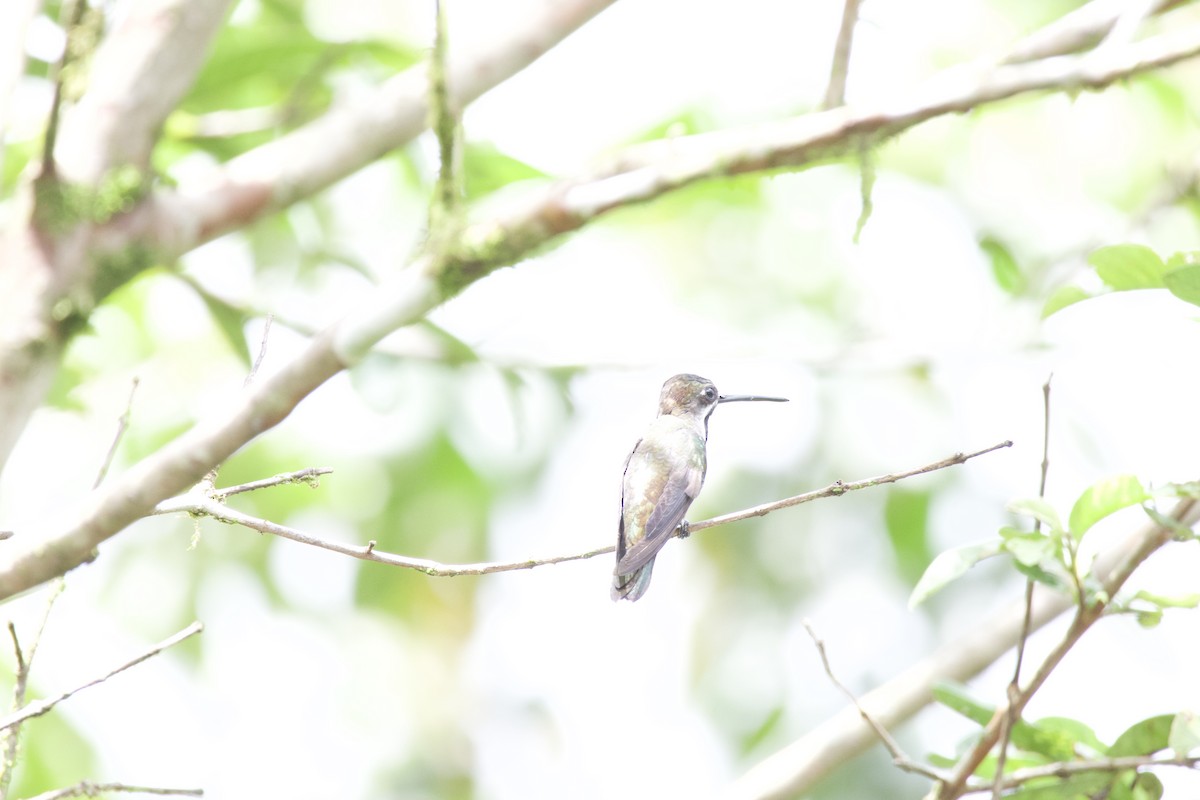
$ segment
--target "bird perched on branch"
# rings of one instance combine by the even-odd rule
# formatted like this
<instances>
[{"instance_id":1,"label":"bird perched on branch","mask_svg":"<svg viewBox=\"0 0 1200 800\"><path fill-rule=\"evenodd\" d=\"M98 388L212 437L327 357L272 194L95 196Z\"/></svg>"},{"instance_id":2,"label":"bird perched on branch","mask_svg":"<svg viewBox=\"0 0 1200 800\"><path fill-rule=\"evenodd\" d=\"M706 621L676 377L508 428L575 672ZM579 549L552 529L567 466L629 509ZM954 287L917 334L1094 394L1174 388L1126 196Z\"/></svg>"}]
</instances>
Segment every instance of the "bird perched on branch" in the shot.
<instances>
[{"instance_id":1,"label":"bird perched on branch","mask_svg":"<svg viewBox=\"0 0 1200 800\"><path fill-rule=\"evenodd\" d=\"M681 374L669 378L664 384L660 395L658 416L635 446L626 461L623 480L621 514L611 595L613 600L625 599L636 602L649 586L656 555L679 527L681 536L687 536L686 512L702 487L706 472L706 448L709 418L719 403L741 401L787 402L785 398L739 395L721 396L711 381L693 374Z\"/></svg>"}]
</instances>

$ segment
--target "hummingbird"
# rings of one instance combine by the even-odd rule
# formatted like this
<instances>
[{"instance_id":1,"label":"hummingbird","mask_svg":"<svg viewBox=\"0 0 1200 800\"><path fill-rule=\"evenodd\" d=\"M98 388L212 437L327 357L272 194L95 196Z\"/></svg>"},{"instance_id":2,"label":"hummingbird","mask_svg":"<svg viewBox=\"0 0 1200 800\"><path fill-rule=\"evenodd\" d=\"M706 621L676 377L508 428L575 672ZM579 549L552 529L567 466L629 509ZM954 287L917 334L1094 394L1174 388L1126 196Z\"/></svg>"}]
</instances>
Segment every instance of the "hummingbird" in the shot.
<instances>
[{"instance_id":1,"label":"hummingbird","mask_svg":"<svg viewBox=\"0 0 1200 800\"><path fill-rule=\"evenodd\" d=\"M645 434L635 445L625 462L615 568L611 592L611 599L637 601L648 589L656 555L680 526L682 537L688 534L685 514L702 487L706 472L706 448L709 418L719 403L746 401L787 402L786 398L740 395L720 395L712 381L692 374L680 374L667 379L660 394L658 415Z\"/></svg>"}]
</instances>

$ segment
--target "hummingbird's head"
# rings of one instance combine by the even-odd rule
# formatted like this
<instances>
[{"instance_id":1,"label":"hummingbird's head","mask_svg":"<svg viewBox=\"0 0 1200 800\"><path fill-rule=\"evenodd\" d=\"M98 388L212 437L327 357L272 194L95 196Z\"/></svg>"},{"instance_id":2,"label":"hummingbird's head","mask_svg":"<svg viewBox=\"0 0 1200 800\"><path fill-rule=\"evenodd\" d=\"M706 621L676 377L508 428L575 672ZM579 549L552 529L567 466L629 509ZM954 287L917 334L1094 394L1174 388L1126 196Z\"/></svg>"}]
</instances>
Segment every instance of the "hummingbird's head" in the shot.
<instances>
[{"instance_id":1,"label":"hummingbird's head","mask_svg":"<svg viewBox=\"0 0 1200 800\"><path fill-rule=\"evenodd\" d=\"M714 384L707 379L691 374L679 374L668 379L664 384L660 395L659 408L659 415L693 416L699 419L707 419L720 400L720 396Z\"/></svg>"},{"instance_id":2,"label":"hummingbird's head","mask_svg":"<svg viewBox=\"0 0 1200 800\"><path fill-rule=\"evenodd\" d=\"M706 422L717 404L725 402L754 401L787 402L785 398L770 397L751 395L720 395L712 381L693 374L679 374L668 379L664 384L660 395L659 408L659 415L691 416Z\"/></svg>"}]
</instances>

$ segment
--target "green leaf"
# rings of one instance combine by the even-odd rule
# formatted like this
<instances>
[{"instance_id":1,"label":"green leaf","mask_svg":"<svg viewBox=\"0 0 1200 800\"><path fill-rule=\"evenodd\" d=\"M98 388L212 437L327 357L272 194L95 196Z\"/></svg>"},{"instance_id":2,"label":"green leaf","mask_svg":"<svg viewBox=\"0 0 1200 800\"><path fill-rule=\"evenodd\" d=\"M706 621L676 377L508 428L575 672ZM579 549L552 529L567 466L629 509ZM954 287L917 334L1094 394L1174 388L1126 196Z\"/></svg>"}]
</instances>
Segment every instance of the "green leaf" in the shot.
<instances>
[{"instance_id":1,"label":"green leaf","mask_svg":"<svg viewBox=\"0 0 1200 800\"><path fill-rule=\"evenodd\" d=\"M1114 779L1107 800L1159 800L1163 792L1163 786L1157 776L1152 773L1129 770L1119 773Z\"/></svg>"},{"instance_id":2,"label":"green leaf","mask_svg":"<svg viewBox=\"0 0 1200 800\"><path fill-rule=\"evenodd\" d=\"M467 199L475 199L488 194L514 182L547 177L545 173L526 163L505 154L490 144L480 143L469 143L464 147L463 154L462 173L464 177L464 187Z\"/></svg>"},{"instance_id":3,"label":"green leaf","mask_svg":"<svg viewBox=\"0 0 1200 800\"><path fill-rule=\"evenodd\" d=\"M1200 481L1188 481L1190 482L1173 483L1169 483L1160 487L1157 493L1161 496L1180 497L1200 498Z\"/></svg>"},{"instance_id":4,"label":"green leaf","mask_svg":"<svg viewBox=\"0 0 1200 800\"><path fill-rule=\"evenodd\" d=\"M1141 627L1149 629L1156 627L1160 624L1163 616L1163 610L1159 608L1151 609L1135 609L1134 612L1136 620Z\"/></svg>"},{"instance_id":5,"label":"green leaf","mask_svg":"<svg viewBox=\"0 0 1200 800\"><path fill-rule=\"evenodd\" d=\"M1090 727L1081 721L1064 717L1048 717L1037 720L1036 727L1057 732L1071 740L1076 747L1084 747L1098 755L1104 754L1109 748L1096 735Z\"/></svg>"},{"instance_id":6,"label":"green leaf","mask_svg":"<svg viewBox=\"0 0 1200 800\"><path fill-rule=\"evenodd\" d=\"M1124 244L1102 247L1092 252L1088 257L1088 261L1096 270L1100 278L1113 289L1119 291L1163 287L1165 266L1161 258L1150 248L1139 244Z\"/></svg>"},{"instance_id":7,"label":"green leaf","mask_svg":"<svg viewBox=\"0 0 1200 800\"><path fill-rule=\"evenodd\" d=\"M1142 506L1146 514L1158 525L1173 532L1176 541L1188 541L1196 538L1197 534L1194 529L1172 517L1161 512L1151 503L1147 503Z\"/></svg>"},{"instance_id":8,"label":"green leaf","mask_svg":"<svg viewBox=\"0 0 1200 800\"><path fill-rule=\"evenodd\" d=\"M1164 282L1168 290L1178 298L1195 305L1200 305L1200 264L1193 264L1168 271L1163 277Z\"/></svg>"},{"instance_id":9,"label":"green leaf","mask_svg":"<svg viewBox=\"0 0 1200 800\"><path fill-rule=\"evenodd\" d=\"M1077 757L1075 733L1055 724L1043 725L1041 721L1031 723L1018 720L1011 733L1011 742L1025 752L1036 753L1045 757L1051 762L1072 760Z\"/></svg>"},{"instance_id":10,"label":"green leaf","mask_svg":"<svg viewBox=\"0 0 1200 800\"><path fill-rule=\"evenodd\" d=\"M932 697L939 703L982 726L986 726L995 712L995 707L979 701L969 694L964 685L950 681L938 681L931 689Z\"/></svg>"},{"instance_id":11,"label":"green leaf","mask_svg":"<svg viewBox=\"0 0 1200 800\"><path fill-rule=\"evenodd\" d=\"M215 323L235 354L248 370L252 363L249 346L245 333L245 325L248 319L245 313L211 294L207 292L199 293Z\"/></svg>"},{"instance_id":12,"label":"green leaf","mask_svg":"<svg viewBox=\"0 0 1200 800\"><path fill-rule=\"evenodd\" d=\"M914 608L946 585L962 575L978 562L1001 553L1003 543L997 540L983 543L962 546L939 554L929 565L913 590L909 600L909 607Z\"/></svg>"},{"instance_id":13,"label":"green leaf","mask_svg":"<svg viewBox=\"0 0 1200 800\"><path fill-rule=\"evenodd\" d=\"M1064 285L1055 290L1045 302L1041 315L1044 319L1065 308L1076 303L1090 298L1091 296L1087 291L1080 287L1072 285Z\"/></svg>"},{"instance_id":14,"label":"green leaf","mask_svg":"<svg viewBox=\"0 0 1200 800\"><path fill-rule=\"evenodd\" d=\"M1026 498L1009 503L1008 510L1018 515L1030 517L1041 522L1049 528L1051 532L1061 532L1065 530L1061 520L1054 507L1042 498Z\"/></svg>"},{"instance_id":15,"label":"green leaf","mask_svg":"<svg viewBox=\"0 0 1200 800\"><path fill-rule=\"evenodd\" d=\"M1168 736L1168 746L1180 757L1186 757L1200 747L1200 715L1192 711L1183 711L1175 715Z\"/></svg>"},{"instance_id":16,"label":"green leaf","mask_svg":"<svg viewBox=\"0 0 1200 800\"><path fill-rule=\"evenodd\" d=\"M887 494L884 511L887 532L901 576L909 583L916 583L933 557L928 537L928 519L931 491L914 491L900 487L892 487Z\"/></svg>"},{"instance_id":17,"label":"green leaf","mask_svg":"<svg viewBox=\"0 0 1200 800\"><path fill-rule=\"evenodd\" d=\"M1200 605L1200 595L1196 593L1176 596L1154 594L1145 590L1140 590L1135 594L1135 598L1149 602L1161 608L1195 608Z\"/></svg>"},{"instance_id":18,"label":"green leaf","mask_svg":"<svg viewBox=\"0 0 1200 800\"><path fill-rule=\"evenodd\" d=\"M760 724L741 741L740 748L742 755L747 755L767 740L770 735L777 729L784 715L784 706L777 706L768 713Z\"/></svg>"},{"instance_id":19,"label":"green leaf","mask_svg":"<svg viewBox=\"0 0 1200 800\"><path fill-rule=\"evenodd\" d=\"M1105 479L1092 485L1079 497L1071 511L1069 520L1071 533L1077 539L1081 538L1092 526L1105 517L1121 509L1144 502L1151 497L1138 479L1131 475L1122 475Z\"/></svg>"},{"instance_id":20,"label":"green leaf","mask_svg":"<svg viewBox=\"0 0 1200 800\"><path fill-rule=\"evenodd\" d=\"M1151 755L1168 747L1171 729L1176 715L1166 714L1145 719L1131 726L1117 738L1106 754L1110 758L1129 756Z\"/></svg>"},{"instance_id":21,"label":"green leaf","mask_svg":"<svg viewBox=\"0 0 1200 800\"><path fill-rule=\"evenodd\" d=\"M1039 565L1026 565L1019 562L1013 562L1016 569L1027 578L1057 591L1066 592L1074 596L1074 586L1068 573L1063 570L1055 570Z\"/></svg>"},{"instance_id":22,"label":"green leaf","mask_svg":"<svg viewBox=\"0 0 1200 800\"><path fill-rule=\"evenodd\" d=\"M990 259L993 277L999 287L1011 295L1018 295L1024 290L1026 282L1012 254L1001 242L991 237L984 237L979 244L980 248Z\"/></svg>"},{"instance_id":23,"label":"green leaf","mask_svg":"<svg viewBox=\"0 0 1200 800\"><path fill-rule=\"evenodd\" d=\"M1004 551L1009 553L1019 563L1026 566L1035 566L1048 561L1053 562L1058 560L1061 548L1057 541L1046 534L1023 531L1007 526L1000 529Z\"/></svg>"}]
</instances>

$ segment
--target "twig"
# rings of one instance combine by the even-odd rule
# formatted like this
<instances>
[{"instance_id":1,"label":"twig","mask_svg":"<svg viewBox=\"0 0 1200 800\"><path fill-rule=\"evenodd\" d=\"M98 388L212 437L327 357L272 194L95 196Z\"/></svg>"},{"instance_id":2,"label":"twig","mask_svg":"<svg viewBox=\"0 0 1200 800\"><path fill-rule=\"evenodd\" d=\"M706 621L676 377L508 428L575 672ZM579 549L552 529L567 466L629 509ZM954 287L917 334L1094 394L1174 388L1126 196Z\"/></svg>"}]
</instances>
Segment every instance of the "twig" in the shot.
<instances>
[{"instance_id":1,"label":"twig","mask_svg":"<svg viewBox=\"0 0 1200 800\"><path fill-rule=\"evenodd\" d=\"M314 467L287 473L279 474L268 478L213 490L209 494L210 498L219 501L233 495L281 485L303 483L315 488L319 485L319 476L333 473L332 468Z\"/></svg>"},{"instance_id":2,"label":"twig","mask_svg":"<svg viewBox=\"0 0 1200 800\"><path fill-rule=\"evenodd\" d=\"M74 797L96 797L102 794L112 792L135 793L165 796L177 796L200 797L204 795L203 789L182 789L138 786L119 783L102 783L82 782L73 786L41 793L28 800L61 800Z\"/></svg>"},{"instance_id":3,"label":"twig","mask_svg":"<svg viewBox=\"0 0 1200 800\"><path fill-rule=\"evenodd\" d=\"M62 109L64 91L65 73L73 53L71 37L79 25L87 8L87 0L69 0L69 4L63 8L65 40L63 51L53 70L53 82L54 86L50 110L43 139L43 153L39 178L53 180L56 176L56 165L54 152L57 141Z\"/></svg>"},{"instance_id":4,"label":"twig","mask_svg":"<svg viewBox=\"0 0 1200 800\"><path fill-rule=\"evenodd\" d=\"M15 626L11 621L7 625L13 644L17 668L14 684L11 708L14 713L25 705L25 701L29 675L51 612L56 600L65 587L65 581L61 578L52 585L45 602L43 611L27 650L22 649ZM0 800L6 800L15 768L20 729L19 725L3 731L0 735L3 749L3 760L0 764Z\"/></svg>"},{"instance_id":5,"label":"twig","mask_svg":"<svg viewBox=\"0 0 1200 800\"><path fill-rule=\"evenodd\" d=\"M951 778L940 786L936 795L939 800L948 800L962 796L968 780L997 742L1005 719L1010 715L1015 719L1019 717L1024 708L1082 636L1104 613L1108 603L1101 598L1079 607L1064 637L1048 654L1033 677L1016 698L997 710L992 719L984 728L975 744L960 760ZM1141 563L1159 548L1173 540L1175 532L1172 528L1156 524L1145 537L1102 580L1105 596L1112 598ZM1191 497L1179 502L1170 515L1172 520L1183 525L1194 525L1200 510L1200 502Z\"/></svg>"},{"instance_id":6,"label":"twig","mask_svg":"<svg viewBox=\"0 0 1200 800\"><path fill-rule=\"evenodd\" d=\"M932 767L914 761L907 756L887 730L872 718L860 703L856 695L851 691L834 675L828 659L824 641L818 636L809 620L804 618L802 624L812 639L818 651L826 674L834 685L850 700L863 720L870 726L892 757L894 765L905 771L923 775L933 780L941 780L945 777Z\"/></svg>"},{"instance_id":7,"label":"twig","mask_svg":"<svg viewBox=\"0 0 1200 800\"><path fill-rule=\"evenodd\" d=\"M1061 762L1016 770L1002 781L1002 789L1010 789L1037 779L1055 777L1063 778L1073 775L1090 772L1116 772L1147 767L1170 766L1193 768L1200 764L1200 756L1149 756L1143 755L1104 759ZM987 791L985 787L969 787L963 794L969 794L981 791Z\"/></svg>"},{"instance_id":8,"label":"twig","mask_svg":"<svg viewBox=\"0 0 1200 800\"><path fill-rule=\"evenodd\" d=\"M264 326L261 338L259 351L243 383L243 389L248 388L255 378L266 355L269 335L274 316L272 313L266 313L264 321Z\"/></svg>"},{"instance_id":9,"label":"twig","mask_svg":"<svg viewBox=\"0 0 1200 800\"><path fill-rule=\"evenodd\" d=\"M1099 47L1118 47L1132 41L1145 18L1151 15L1159 4L1159 0L1132 0L1118 18L1106 36L1100 43Z\"/></svg>"},{"instance_id":10,"label":"twig","mask_svg":"<svg viewBox=\"0 0 1200 800\"><path fill-rule=\"evenodd\" d=\"M970 453L958 453L948 458L912 470L875 477L847 483L838 481L822 489L765 504L748 509L689 524L689 529L691 533L711 527L767 514L776 510L797 505L826 497L840 496L848 492L896 482L900 480L962 464L969 460L1013 445L1011 441L1007 440L990 447Z\"/></svg>"},{"instance_id":11,"label":"twig","mask_svg":"<svg viewBox=\"0 0 1200 800\"><path fill-rule=\"evenodd\" d=\"M1030 631L1033 599L1034 581L1027 577L1024 595L1025 610L1020 637L1017 642L1014 672L1006 690L1010 711L1014 708L1020 689L1020 679L1026 644ZM1039 498L1044 498L1048 474L1049 458L1051 380L1052 373L1043 386L1043 447L1038 495ZM1005 716L997 752L997 761L993 786L993 800L999 800L1003 789L1003 774L1011 732L1017 718L1011 713ZM1041 521L1034 519L1034 533L1040 531Z\"/></svg>"},{"instance_id":12,"label":"twig","mask_svg":"<svg viewBox=\"0 0 1200 800\"><path fill-rule=\"evenodd\" d=\"M139 384L139 378L135 376L132 380L127 402L124 410L118 419L117 429L111 444L92 486L93 490L99 487L105 478L114 458L119 444L129 425L134 397Z\"/></svg>"},{"instance_id":13,"label":"twig","mask_svg":"<svg viewBox=\"0 0 1200 800\"><path fill-rule=\"evenodd\" d=\"M141 654L104 674L81 685L58 695L31 703L19 711L0 718L0 730L6 730L20 724L28 719L43 715L59 703L84 690L93 687L181 642L203 630L203 624L197 621L193 623L174 635L147 650Z\"/></svg>"},{"instance_id":14,"label":"twig","mask_svg":"<svg viewBox=\"0 0 1200 800\"><path fill-rule=\"evenodd\" d=\"M1092 47L1110 33L1118 20L1128 9L1110 0L1091 0L1093 1L1068 13L1023 39L1011 48L1004 59L1005 63L1020 63L1077 52ZM1181 4L1184 0L1157 0L1151 13L1161 13Z\"/></svg>"},{"instance_id":15,"label":"twig","mask_svg":"<svg viewBox=\"0 0 1200 800\"><path fill-rule=\"evenodd\" d=\"M844 0L843 13L833 55L828 86L823 101L822 108L829 109L843 105L845 101L845 92L854 31L858 17L858 10L861 0Z\"/></svg>"},{"instance_id":16,"label":"twig","mask_svg":"<svg viewBox=\"0 0 1200 800\"><path fill-rule=\"evenodd\" d=\"M258 354L255 359L243 382L243 391L251 386L266 355L269 335L273 318L273 314L269 313L265 316L263 331ZM211 495L220 471L222 464L217 462L198 483L202 490Z\"/></svg>"},{"instance_id":17,"label":"twig","mask_svg":"<svg viewBox=\"0 0 1200 800\"><path fill-rule=\"evenodd\" d=\"M440 235L444 225L453 225L460 198L457 183L458 138L457 134L458 120L452 105L447 72L447 36L444 4L442 0L435 0L435 27L434 40L429 67L429 106L431 122L430 126L436 135L439 153L439 171L429 213L429 232L435 236Z\"/></svg>"},{"instance_id":18,"label":"twig","mask_svg":"<svg viewBox=\"0 0 1200 800\"><path fill-rule=\"evenodd\" d=\"M196 491L162 502L154 510L153 514L184 513L208 517L356 558L419 571L433 577L448 577L499 573L592 558L611 553L616 549L612 544L580 553L508 562L485 562L462 564L448 564L428 559L405 556L378 550L374 541L365 546L351 545L326 540L293 528L252 516L228 507L216 499L230 492L225 490ZM985 449L967 454L960 454L911 470L848 483L838 481L826 488L721 516L689 524L689 531L693 532L765 514L825 497L839 496L847 492L895 482L910 477L961 464L968 460L1012 445L1009 440ZM267 479L267 484L276 479Z\"/></svg>"}]
</instances>

